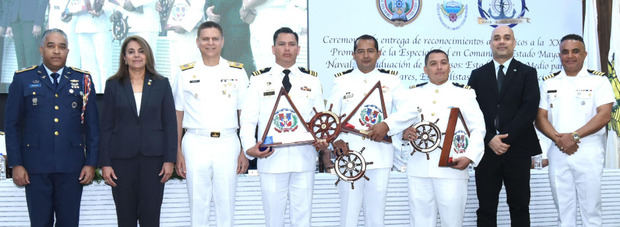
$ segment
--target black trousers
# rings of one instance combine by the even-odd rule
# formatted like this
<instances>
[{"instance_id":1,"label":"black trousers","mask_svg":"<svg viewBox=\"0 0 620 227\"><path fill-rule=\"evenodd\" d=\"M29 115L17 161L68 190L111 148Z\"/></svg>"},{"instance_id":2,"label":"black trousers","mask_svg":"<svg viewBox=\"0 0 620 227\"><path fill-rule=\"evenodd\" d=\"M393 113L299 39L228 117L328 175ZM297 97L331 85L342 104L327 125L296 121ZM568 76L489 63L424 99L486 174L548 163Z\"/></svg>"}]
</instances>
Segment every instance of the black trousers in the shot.
<instances>
[{"instance_id":1,"label":"black trousers","mask_svg":"<svg viewBox=\"0 0 620 227\"><path fill-rule=\"evenodd\" d=\"M511 222L511 226L516 227L530 226L529 206L530 196L530 174L531 158L527 156L523 157L515 157L508 154L500 156L493 154L485 153L480 163L476 168L475 174L477 194L479 202L479 207L477 211L477 226L497 226L497 210L499 195L503 183L505 186L507 199L507 203L509 207Z\"/></svg>"},{"instance_id":2,"label":"black trousers","mask_svg":"<svg viewBox=\"0 0 620 227\"><path fill-rule=\"evenodd\" d=\"M115 181L118 186L112 188L112 192L116 208L118 227L136 227L139 220L140 226L154 227L159 226L160 216L160 211L163 197L164 185L160 181L161 177L158 176L161 170L163 163L163 157L146 157L140 155L130 159L113 159L111 164L118 179Z\"/></svg>"}]
</instances>

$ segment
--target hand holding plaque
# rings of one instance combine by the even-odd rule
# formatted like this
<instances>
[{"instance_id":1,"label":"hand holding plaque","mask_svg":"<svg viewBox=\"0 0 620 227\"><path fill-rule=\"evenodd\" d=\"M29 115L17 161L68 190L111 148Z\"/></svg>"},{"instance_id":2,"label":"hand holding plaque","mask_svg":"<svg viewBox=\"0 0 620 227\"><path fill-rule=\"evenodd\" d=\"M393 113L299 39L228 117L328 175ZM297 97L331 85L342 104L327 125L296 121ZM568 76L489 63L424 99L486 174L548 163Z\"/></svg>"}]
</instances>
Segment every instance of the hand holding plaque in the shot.
<instances>
[{"instance_id":1,"label":"hand holding plaque","mask_svg":"<svg viewBox=\"0 0 620 227\"><path fill-rule=\"evenodd\" d=\"M380 80L369 90L369 91L356 107L352 111L342 122L342 131L343 131L359 135L365 137L370 137L368 133L370 132L368 129L373 126L380 123L387 118L387 113L384 101L383 93ZM383 139L376 139L382 142L391 143L391 138L387 136L383 136ZM358 121L350 122L350 121L353 116L359 116ZM378 102L380 103L380 108L374 104Z\"/></svg>"}]
</instances>

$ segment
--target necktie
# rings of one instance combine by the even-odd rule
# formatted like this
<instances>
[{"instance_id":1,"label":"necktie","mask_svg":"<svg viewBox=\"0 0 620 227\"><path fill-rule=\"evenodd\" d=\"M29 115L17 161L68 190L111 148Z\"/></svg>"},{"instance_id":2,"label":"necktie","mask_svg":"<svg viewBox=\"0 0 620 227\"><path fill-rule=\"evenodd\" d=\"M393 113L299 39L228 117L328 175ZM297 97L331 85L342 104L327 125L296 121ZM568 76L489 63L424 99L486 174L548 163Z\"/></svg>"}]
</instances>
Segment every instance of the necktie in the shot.
<instances>
[{"instance_id":1,"label":"necktie","mask_svg":"<svg viewBox=\"0 0 620 227\"><path fill-rule=\"evenodd\" d=\"M505 74L503 70L504 66L500 64L497 76L497 79L498 93L501 92L502 85L504 81L505 77Z\"/></svg>"},{"instance_id":2,"label":"necktie","mask_svg":"<svg viewBox=\"0 0 620 227\"><path fill-rule=\"evenodd\" d=\"M58 79L60 75L57 73L52 73L51 76L52 77L54 82L53 84L57 87L58 85Z\"/></svg>"},{"instance_id":3,"label":"necktie","mask_svg":"<svg viewBox=\"0 0 620 227\"><path fill-rule=\"evenodd\" d=\"M282 83L284 87L287 92L287 94L290 90L292 85L291 86L289 75L291 71L288 69L284 69L282 72L284 73L284 77L282 81Z\"/></svg>"}]
</instances>

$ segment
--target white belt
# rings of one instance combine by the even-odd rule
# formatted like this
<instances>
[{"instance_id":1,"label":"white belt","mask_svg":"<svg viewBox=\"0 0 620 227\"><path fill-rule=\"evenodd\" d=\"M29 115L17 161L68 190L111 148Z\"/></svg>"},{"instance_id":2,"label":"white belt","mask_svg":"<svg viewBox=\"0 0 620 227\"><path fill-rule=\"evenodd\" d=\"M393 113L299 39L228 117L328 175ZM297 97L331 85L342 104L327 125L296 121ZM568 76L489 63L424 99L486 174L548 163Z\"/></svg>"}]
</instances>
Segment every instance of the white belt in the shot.
<instances>
[{"instance_id":1,"label":"white belt","mask_svg":"<svg viewBox=\"0 0 620 227\"><path fill-rule=\"evenodd\" d=\"M187 133L190 133L195 135L212 137L213 138L228 137L233 136L237 136L237 129L233 128L229 129L214 130L208 129L195 129L189 128L191 129L187 129Z\"/></svg>"}]
</instances>

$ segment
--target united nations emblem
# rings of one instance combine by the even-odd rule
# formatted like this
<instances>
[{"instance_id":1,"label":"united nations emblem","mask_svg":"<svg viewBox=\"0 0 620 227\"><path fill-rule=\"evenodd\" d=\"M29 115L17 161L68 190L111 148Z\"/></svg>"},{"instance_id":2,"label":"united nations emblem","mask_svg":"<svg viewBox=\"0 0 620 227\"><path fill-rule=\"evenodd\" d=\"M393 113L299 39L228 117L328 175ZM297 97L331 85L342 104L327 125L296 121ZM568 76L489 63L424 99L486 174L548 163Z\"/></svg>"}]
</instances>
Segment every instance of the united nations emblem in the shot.
<instances>
[{"instance_id":1,"label":"united nations emblem","mask_svg":"<svg viewBox=\"0 0 620 227\"><path fill-rule=\"evenodd\" d=\"M378 107L374 105L365 105L361 111L360 112L360 116L359 121L362 126L370 127L378 123L382 122L383 118L383 114L381 109Z\"/></svg>"},{"instance_id":2,"label":"united nations emblem","mask_svg":"<svg viewBox=\"0 0 620 227\"><path fill-rule=\"evenodd\" d=\"M463 130L459 130L455 132L452 142L453 142L453 150L458 154L465 153L469 143L469 137L465 131Z\"/></svg>"},{"instance_id":3,"label":"united nations emblem","mask_svg":"<svg viewBox=\"0 0 620 227\"><path fill-rule=\"evenodd\" d=\"M377 7L380 13L385 20L390 23L396 26L403 26L410 23L416 19L420 12L421 8L421 0L377 0Z\"/></svg>"},{"instance_id":4,"label":"united nations emblem","mask_svg":"<svg viewBox=\"0 0 620 227\"><path fill-rule=\"evenodd\" d=\"M294 132L298 127L299 118L293 109L284 108L275 112L273 119L272 125L274 126L274 130L275 130L279 133Z\"/></svg>"},{"instance_id":5,"label":"united nations emblem","mask_svg":"<svg viewBox=\"0 0 620 227\"><path fill-rule=\"evenodd\" d=\"M517 0L515 4L510 0L478 0L478 8L480 15L478 19L478 24L487 24L493 27L497 27L499 25L508 25L509 27L513 27L520 23L530 23L530 18L524 17L526 11L530 11L526 6L525 0ZM517 9L520 11L517 14Z\"/></svg>"},{"instance_id":6,"label":"united nations emblem","mask_svg":"<svg viewBox=\"0 0 620 227\"><path fill-rule=\"evenodd\" d=\"M449 29L454 30L458 29L463 25L466 20L467 16L467 5L462 3L462 1L448 0L444 0L443 3L437 3L437 14L443 26Z\"/></svg>"}]
</instances>

